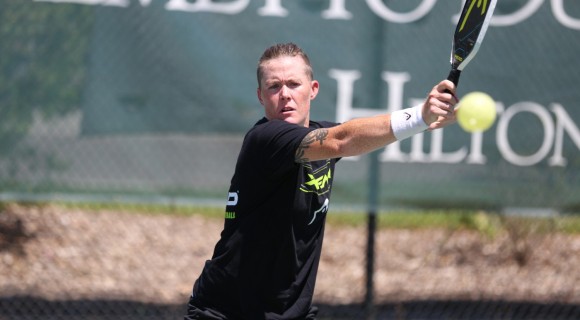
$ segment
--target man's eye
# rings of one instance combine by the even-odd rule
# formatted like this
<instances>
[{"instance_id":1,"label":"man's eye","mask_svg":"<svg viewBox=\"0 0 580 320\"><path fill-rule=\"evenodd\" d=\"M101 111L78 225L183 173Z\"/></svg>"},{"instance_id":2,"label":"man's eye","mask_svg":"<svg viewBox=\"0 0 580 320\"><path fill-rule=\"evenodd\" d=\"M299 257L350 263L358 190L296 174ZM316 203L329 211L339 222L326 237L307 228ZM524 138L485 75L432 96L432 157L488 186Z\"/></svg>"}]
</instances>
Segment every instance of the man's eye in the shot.
<instances>
[{"instance_id":1,"label":"man's eye","mask_svg":"<svg viewBox=\"0 0 580 320\"><path fill-rule=\"evenodd\" d=\"M274 90L279 88L281 86L278 84L273 84L271 85L267 88Z\"/></svg>"}]
</instances>

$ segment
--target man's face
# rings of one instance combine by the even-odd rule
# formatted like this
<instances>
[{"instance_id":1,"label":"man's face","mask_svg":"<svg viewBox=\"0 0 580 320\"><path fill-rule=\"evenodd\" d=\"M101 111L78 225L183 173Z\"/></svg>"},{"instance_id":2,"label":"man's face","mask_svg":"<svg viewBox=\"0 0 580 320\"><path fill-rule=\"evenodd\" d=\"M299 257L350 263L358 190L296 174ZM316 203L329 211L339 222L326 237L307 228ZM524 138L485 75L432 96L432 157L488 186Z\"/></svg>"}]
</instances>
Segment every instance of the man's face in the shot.
<instances>
[{"instance_id":1,"label":"man's face","mask_svg":"<svg viewBox=\"0 0 580 320\"><path fill-rule=\"evenodd\" d=\"M271 119L277 119L307 127L309 123L310 103L317 95L319 86L318 82L310 79L307 73L307 67L303 59L298 56L293 57L287 56L277 58L266 61L262 65L262 77L260 85L257 91L259 101L264 106L266 118Z\"/></svg>"}]
</instances>

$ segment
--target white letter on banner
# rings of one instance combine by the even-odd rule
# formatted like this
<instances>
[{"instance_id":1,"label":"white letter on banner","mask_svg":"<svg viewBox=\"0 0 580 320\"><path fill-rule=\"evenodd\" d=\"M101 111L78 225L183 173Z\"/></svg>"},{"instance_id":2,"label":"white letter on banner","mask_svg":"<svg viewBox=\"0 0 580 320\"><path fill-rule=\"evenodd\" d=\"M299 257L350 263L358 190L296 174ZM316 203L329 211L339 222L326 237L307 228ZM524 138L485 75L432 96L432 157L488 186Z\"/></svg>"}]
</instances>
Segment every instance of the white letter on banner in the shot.
<instances>
[{"instance_id":1,"label":"white letter on banner","mask_svg":"<svg viewBox=\"0 0 580 320\"><path fill-rule=\"evenodd\" d=\"M176 11L197 12L210 12L226 14L231 14L229 15L237 14L244 10L249 4L250 0L234 0L230 2L226 3L222 2L217 3L213 3L212 0L198 0L194 3L190 3L186 0L171 0L164 6L168 10Z\"/></svg>"},{"instance_id":2,"label":"white letter on banner","mask_svg":"<svg viewBox=\"0 0 580 320\"><path fill-rule=\"evenodd\" d=\"M345 0L331 0L330 4L329 9L322 12L322 17L325 19L340 19L349 20L352 18L352 14L348 11L346 10L345 5Z\"/></svg>"},{"instance_id":3,"label":"white letter on banner","mask_svg":"<svg viewBox=\"0 0 580 320\"><path fill-rule=\"evenodd\" d=\"M398 13L391 10L380 0L366 0L367 4L372 11L379 16L385 20L390 22L399 23L408 23L416 21L420 19L426 15L432 8L436 4L436 0L423 0L421 4L414 10L407 13Z\"/></svg>"},{"instance_id":4,"label":"white letter on banner","mask_svg":"<svg viewBox=\"0 0 580 320\"><path fill-rule=\"evenodd\" d=\"M458 163L465 159L467 155L467 151L465 147L462 147L458 150L456 152L446 153L443 152L443 129L431 131L431 147L430 160L431 162L446 163Z\"/></svg>"},{"instance_id":5,"label":"white letter on banner","mask_svg":"<svg viewBox=\"0 0 580 320\"><path fill-rule=\"evenodd\" d=\"M552 104L551 109L556 116L556 136L554 144L554 155L548 160L549 166L566 166L567 160L563 156L563 143L564 131L568 132L570 137L578 149L580 149L580 131L570 116L562 105L554 103Z\"/></svg>"},{"instance_id":6,"label":"white letter on banner","mask_svg":"<svg viewBox=\"0 0 580 320\"><path fill-rule=\"evenodd\" d=\"M266 3L264 7L258 9L258 14L261 16L275 16L284 17L288 15L288 11L284 8L281 5L281 0L266 0Z\"/></svg>"},{"instance_id":7,"label":"white letter on banner","mask_svg":"<svg viewBox=\"0 0 580 320\"><path fill-rule=\"evenodd\" d=\"M354 86L354 82L361 77L361 73L356 70L345 70L331 69L328 74L332 78L337 80L337 91L336 122L341 123L345 122L353 118L366 116L365 109L359 109L361 108L354 109L352 105Z\"/></svg>"},{"instance_id":8,"label":"white letter on banner","mask_svg":"<svg viewBox=\"0 0 580 320\"><path fill-rule=\"evenodd\" d=\"M550 151L553 139L554 139L554 126L550 115L542 106L532 102L521 102L515 104L508 108L499 120L498 125L496 141L498 148L504 159L515 165L522 166L531 166L540 162ZM528 156L520 156L513 151L508 140L508 129L511 118L521 112L528 112L536 115L542 123L544 132L544 139L540 148L536 153Z\"/></svg>"},{"instance_id":9,"label":"white letter on banner","mask_svg":"<svg viewBox=\"0 0 580 320\"><path fill-rule=\"evenodd\" d=\"M482 153L483 137L483 132L473 132L471 135L471 140L470 144L471 148L466 162L469 164L478 164L483 165L486 163L487 157Z\"/></svg>"},{"instance_id":10,"label":"white letter on banner","mask_svg":"<svg viewBox=\"0 0 580 320\"><path fill-rule=\"evenodd\" d=\"M529 0L526 5L519 10L511 14L501 15L495 13L490 23L491 26L511 26L520 23L528 18L536 12L542 4L543 4L544 0ZM458 21L460 15L454 16L454 21Z\"/></svg>"},{"instance_id":11,"label":"white letter on banner","mask_svg":"<svg viewBox=\"0 0 580 320\"><path fill-rule=\"evenodd\" d=\"M571 18L565 11L564 8L563 0L551 0L552 10L556 18L560 23L566 27L573 29L580 30L580 20Z\"/></svg>"}]
</instances>

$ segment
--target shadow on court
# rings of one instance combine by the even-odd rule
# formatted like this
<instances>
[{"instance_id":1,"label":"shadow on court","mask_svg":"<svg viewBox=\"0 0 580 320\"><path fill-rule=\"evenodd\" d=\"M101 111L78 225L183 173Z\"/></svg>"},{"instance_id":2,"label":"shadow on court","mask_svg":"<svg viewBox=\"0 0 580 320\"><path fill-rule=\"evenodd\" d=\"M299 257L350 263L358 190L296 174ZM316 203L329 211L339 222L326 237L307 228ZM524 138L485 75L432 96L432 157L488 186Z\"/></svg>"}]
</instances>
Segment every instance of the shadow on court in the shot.
<instances>
[{"instance_id":1,"label":"shadow on court","mask_svg":"<svg viewBox=\"0 0 580 320\"><path fill-rule=\"evenodd\" d=\"M389 303L376 306L373 311L374 319L503 319L580 319L580 305L564 304L548 304L521 302L489 301L414 301L402 303ZM11 298L0 298L0 319L7 320L41 319L45 320L70 319L78 320L117 319L131 320L154 319L158 320L181 319L185 309L185 305L174 305L152 304L128 301L85 300L71 301L51 301L42 299L26 297L13 297ZM362 305L336 305L318 304L319 310L319 320L336 320L367 319L367 313Z\"/></svg>"}]
</instances>

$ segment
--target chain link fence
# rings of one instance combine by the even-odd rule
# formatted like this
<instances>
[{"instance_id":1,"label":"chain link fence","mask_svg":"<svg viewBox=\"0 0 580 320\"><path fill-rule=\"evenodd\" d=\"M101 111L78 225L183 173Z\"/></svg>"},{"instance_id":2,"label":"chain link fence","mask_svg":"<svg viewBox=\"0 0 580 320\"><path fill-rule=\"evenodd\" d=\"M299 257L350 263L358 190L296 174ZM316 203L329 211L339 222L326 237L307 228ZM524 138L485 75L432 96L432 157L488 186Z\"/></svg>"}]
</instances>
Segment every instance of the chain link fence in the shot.
<instances>
[{"instance_id":1,"label":"chain link fence","mask_svg":"<svg viewBox=\"0 0 580 320\"><path fill-rule=\"evenodd\" d=\"M577 234L569 234L564 227L569 222L559 219L508 217L484 213L427 213L381 213L375 239L373 302L369 304L366 284L367 232L364 221L348 222L346 213L330 215L315 294L320 319L575 319L580 315L578 273L580 238ZM2 207L0 218L0 277L2 281L0 300L0 318L12 319L181 319L193 283L219 236L223 223L218 210L186 209L179 207L126 206L34 204L7 204ZM429 227L404 227L396 222L404 215L407 222L414 215Z\"/></svg>"},{"instance_id":2,"label":"chain link fence","mask_svg":"<svg viewBox=\"0 0 580 320\"><path fill-rule=\"evenodd\" d=\"M365 302L366 227L358 223L340 223L341 214L330 215L314 301L320 309L320 319L361 319L365 318L386 319L575 319L579 316L578 265L579 236L566 233L567 222L561 218L511 218L481 213L465 213L459 226L438 226L437 215L418 216L428 228L397 227L395 213L382 213L378 220L383 221L375 234L374 303L369 307ZM0 275L1 279L0 314L1 319L179 319L183 313L191 285L211 252L224 222L216 215L204 218L203 212L193 208L188 215L181 206L154 208L148 205L127 210L126 205L105 209L101 206L27 205L7 204L2 207L0 218Z\"/></svg>"}]
</instances>

